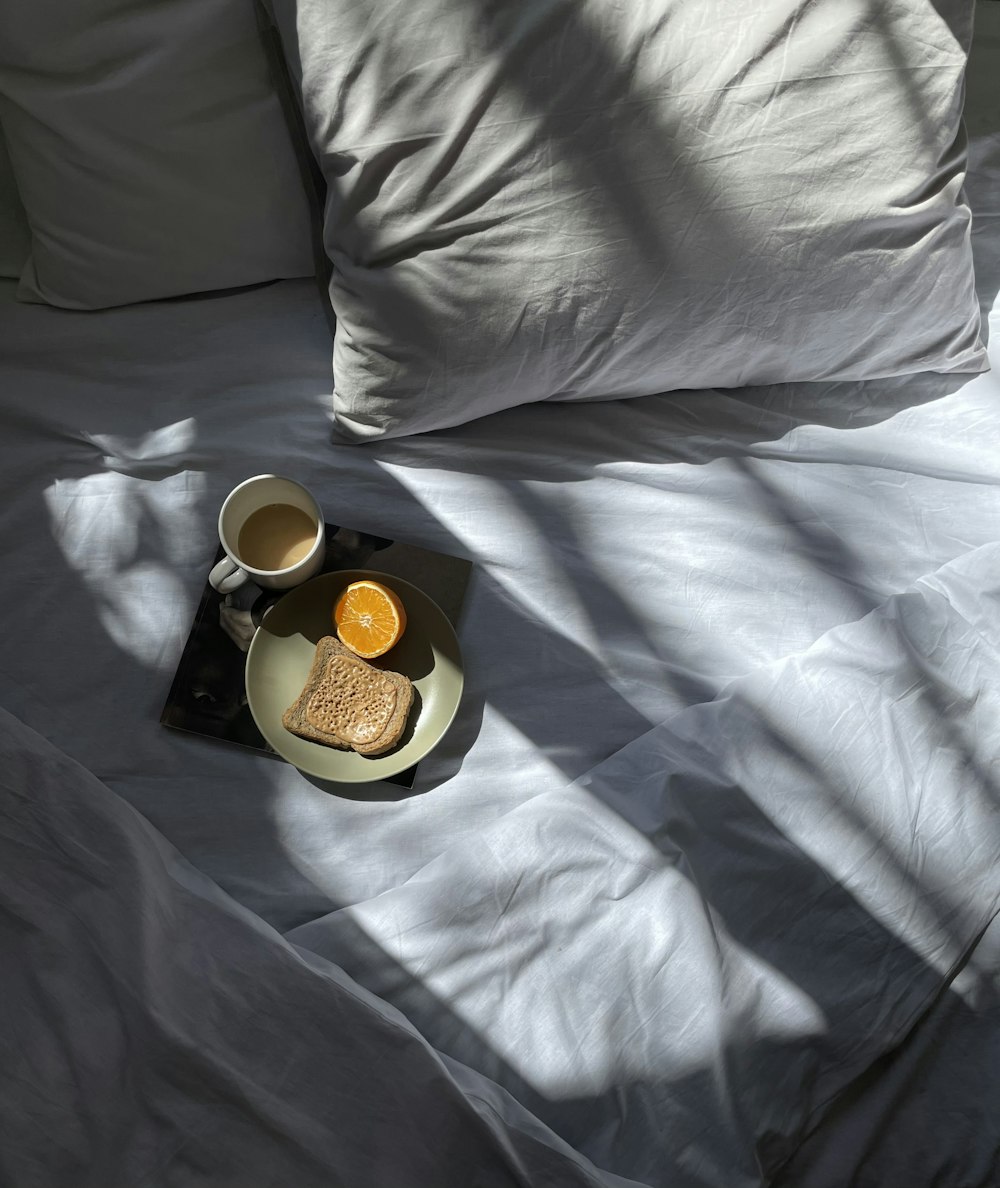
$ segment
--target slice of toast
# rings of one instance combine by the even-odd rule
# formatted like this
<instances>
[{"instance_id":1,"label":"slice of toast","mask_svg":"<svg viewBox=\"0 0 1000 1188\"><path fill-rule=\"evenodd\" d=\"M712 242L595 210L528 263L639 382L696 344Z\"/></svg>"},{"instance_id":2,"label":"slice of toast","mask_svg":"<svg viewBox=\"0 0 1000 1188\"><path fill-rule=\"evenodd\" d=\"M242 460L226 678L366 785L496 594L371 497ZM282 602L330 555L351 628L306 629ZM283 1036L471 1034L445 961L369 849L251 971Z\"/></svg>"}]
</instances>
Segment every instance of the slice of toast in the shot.
<instances>
[{"instance_id":1,"label":"slice of toast","mask_svg":"<svg viewBox=\"0 0 1000 1188\"><path fill-rule=\"evenodd\" d=\"M282 721L287 730L305 739L343 750L352 750L367 756L381 755L395 747L402 736L413 701L413 686L409 678L401 674L376 668L351 652L333 635L319 640L311 669L302 692L284 714Z\"/></svg>"}]
</instances>

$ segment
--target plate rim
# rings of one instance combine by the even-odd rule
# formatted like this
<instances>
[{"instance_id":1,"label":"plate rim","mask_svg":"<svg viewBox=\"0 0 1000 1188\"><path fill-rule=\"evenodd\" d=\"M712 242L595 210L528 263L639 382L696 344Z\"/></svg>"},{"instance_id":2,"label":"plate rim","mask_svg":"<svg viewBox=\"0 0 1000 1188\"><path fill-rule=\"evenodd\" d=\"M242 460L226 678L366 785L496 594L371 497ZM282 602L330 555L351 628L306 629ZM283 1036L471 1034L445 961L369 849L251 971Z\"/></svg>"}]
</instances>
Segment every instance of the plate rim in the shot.
<instances>
[{"instance_id":1,"label":"plate rim","mask_svg":"<svg viewBox=\"0 0 1000 1188\"><path fill-rule=\"evenodd\" d=\"M464 692L465 678L464 660L455 626L433 598L413 582L401 576L373 569L351 567L341 570L332 570L315 576L285 592L269 613L288 597L294 595L307 587L350 575L346 580L383 580L385 585L399 583L413 590L430 604L450 634L458 663L456 673L458 685L453 707L438 736L418 758L406 760L397 765L390 764L377 772L344 778L339 778L302 766L282 753L267 734L254 707L250 688L249 669L259 635L266 625L267 614L254 634L246 656L244 682L248 707L257 728L278 757L304 775L332 784L360 784L380 782L418 765L434 750L451 727L459 710ZM309 740L300 740L326 754L334 750ZM374 757L374 761L391 759L391 755Z\"/></svg>"}]
</instances>

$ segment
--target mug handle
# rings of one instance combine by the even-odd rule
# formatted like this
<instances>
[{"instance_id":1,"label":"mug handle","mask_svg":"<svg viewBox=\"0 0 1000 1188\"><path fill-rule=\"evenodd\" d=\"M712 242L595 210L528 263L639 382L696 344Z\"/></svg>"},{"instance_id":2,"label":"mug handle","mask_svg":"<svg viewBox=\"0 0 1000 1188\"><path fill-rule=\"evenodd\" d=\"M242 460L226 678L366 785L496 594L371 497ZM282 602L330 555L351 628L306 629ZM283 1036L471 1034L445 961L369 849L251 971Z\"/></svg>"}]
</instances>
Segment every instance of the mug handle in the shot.
<instances>
[{"instance_id":1,"label":"mug handle","mask_svg":"<svg viewBox=\"0 0 1000 1188\"><path fill-rule=\"evenodd\" d=\"M227 557L223 557L211 570L208 577L209 582L214 589L221 593L228 593L236 589L248 580L248 574Z\"/></svg>"}]
</instances>

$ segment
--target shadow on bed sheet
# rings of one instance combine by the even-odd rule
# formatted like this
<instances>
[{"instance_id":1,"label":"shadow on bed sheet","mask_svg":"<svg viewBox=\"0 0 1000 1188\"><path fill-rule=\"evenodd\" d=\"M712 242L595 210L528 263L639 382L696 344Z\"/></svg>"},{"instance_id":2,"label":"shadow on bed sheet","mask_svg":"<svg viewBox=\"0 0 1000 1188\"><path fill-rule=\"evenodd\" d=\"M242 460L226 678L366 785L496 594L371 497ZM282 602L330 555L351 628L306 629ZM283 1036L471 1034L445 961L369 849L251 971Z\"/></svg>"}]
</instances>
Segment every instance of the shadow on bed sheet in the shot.
<instances>
[{"instance_id":1,"label":"shadow on bed sheet","mask_svg":"<svg viewBox=\"0 0 1000 1188\"><path fill-rule=\"evenodd\" d=\"M607 643L602 656L534 618L485 574L480 574L481 615L498 637L510 642L511 668L504 673L470 671L468 693L459 717L445 742L435 784L453 777L477 737L488 701L571 780L644 732L653 723L605 676L619 639L643 648L661 664L659 675L677 706L710 699L718 689L683 655L671 655L630 606L623 592L589 556L582 528L545 496L553 483L589 479L624 452L597 434L577 440L560 455L564 424L573 433L572 409L549 406L536 410L551 429L516 450L491 447L492 425L484 424L401 443L384 443L368 454L404 465L457 466L470 473L501 474L527 525L550 538L554 553L573 562L572 577L597 636ZM770 394L763 412L746 393L730 394L730 423L723 439L699 415L697 394L629 403L641 426L658 426L659 433L639 433L629 454L648 462L709 461L753 451L757 441L779 435L811 413L854 426L886 417L915 398L911 387L898 389L899 400L878 402L862 387L847 387L838 415L825 401L806 411L779 389ZM162 411L136 402L123 409L114 422L90 427L89 440L77 434L58 469L60 480L82 479L110 471L141 484L176 474L212 473L198 514L208 539L218 500L241 473L229 474L203 457L195 418L195 434L180 453L143 459L108 454L109 441L139 437L162 422ZM33 570L54 576L46 588L62 605L52 609L51 622L63 622L69 604L80 636L92 635L105 609L50 536L38 534ZM398 482L379 467L379 500L431 546L463 554L465 547ZM538 715L518 676L517 664L537 678L543 673L562 686L569 675L595 696L559 717ZM134 505L136 543L129 564L160 565L171 550L160 523L143 511L142 501ZM835 550L837 540L802 537L804 553L851 587L856 584L849 565ZM21 493L37 510L32 516L45 523L48 476L40 474L35 489ZM170 836L175 832L150 793L139 806ZM142 665L108 636L105 645L125 671ZM152 699L160 698L165 674L155 664L147 673ZM315 914L331 909L304 886L304 898ZM57 725L57 735L73 750L72 723ZM440 438L459 432L464 448L453 453ZM337 501L339 480L331 480L330 488L316 487L322 498ZM259 834L275 831L267 809L262 807ZM211 770L213 745L192 740L187 747L201 747ZM779 496L774 496L774 517L787 515ZM197 412L197 403L177 408L173 414ZM377 799L375 787L358 792L360 798ZM267 859L281 865L280 846ZM930 400L941 392L935 385L925 393ZM120 688L132 689L136 682L124 679ZM767 492L766 480L760 475L759 490Z\"/></svg>"},{"instance_id":2,"label":"shadow on bed sheet","mask_svg":"<svg viewBox=\"0 0 1000 1188\"><path fill-rule=\"evenodd\" d=\"M195 596L203 576L162 517L175 506L171 498L156 502L157 483L201 479L204 489L185 506L186 522L200 521L199 540L212 540L218 504L232 484L245 476L246 456L228 462L207 454L198 433L201 393L178 396L168 415L191 426L182 444L171 450L130 451L127 443L144 442L163 425L165 410L153 402L132 401L94 419L82 405L76 424L60 426L52 467L26 466L15 509L19 522L37 524L29 552L18 548L25 577L38 576L31 604L41 643L50 651L60 637L74 641L66 654L72 670L65 687L49 685L49 666L21 677L21 663L2 674L5 706L90 768L152 821L181 852L237 899L283 929L341 907L336 895L310 876L309 864L282 844L282 766L276 761L245 757L246 787L235 790L241 754L219 743L177 735L156 724L178 655L161 653L145 622L136 643L145 643L145 652L129 648L115 605L107 598L128 571L147 572L177 564L178 582ZM517 671L470 666L462 708L428 777L412 792L387 784L322 791L343 800L389 802L427 793L457 774L480 732L486 703L495 707L571 780L636 737L653 724L604 677L601 660L575 641L547 628L482 572L477 575L480 614L525 662L563 686L575 677L590 697L543 727ZM373 501L369 481L377 481L378 503L388 521L406 525L408 537L462 556L468 551L416 498L365 454L354 449L362 503ZM73 554L77 532L60 521L73 510L73 498L51 507L54 483L71 492L92 478L100 481L75 496L106 511L96 580ZM296 460L294 439L276 442L288 471L302 475L326 506L341 505L346 472L328 470L318 479L312 454ZM99 686L101 712L135 730L135 741L105 746L99 755L81 725L80 702L90 701ZM27 439L53 441L54 427L47 423L26 431ZM9 426L21 418L30 426L38 410L27 407L4 415ZM191 775L198 761L204 784L217 786L211 798L199 793ZM233 838L234 812L240 820L231 861L219 839ZM403 853L387 857L409 874L413 860ZM96 521L88 509L82 525L93 537ZM322 443L323 420L317 415L317 439ZM323 806L311 801L308 809L323 816ZM264 454L262 470L275 460Z\"/></svg>"},{"instance_id":3,"label":"shadow on bed sheet","mask_svg":"<svg viewBox=\"0 0 1000 1188\"><path fill-rule=\"evenodd\" d=\"M227 744L175 736L156 722L172 677L171 656L147 663L117 639L104 623L111 608L102 590L93 589L81 569L70 564L58 539L46 495L56 481L68 485L107 473L109 460L83 430L68 426L62 431L67 446L54 473L25 471L18 500L18 514L39 529L31 536L30 557L22 548L17 566L32 594L33 644L45 654L62 646L66 680L52 685L49 665L19 680L11 663L0 675L0 694L4 707L85 766L151 821L192 863L209 872L239 901L253 900L252 879L256 871L269 871L275 893L293 897L300 911L329 911L334 902L304 876L280 842L272 791L261 797L252 790L266 783L261 766L271 762L246 756L247 789L240 806L241 827L254 839L254 862L250 880L228 879L210 859L221 851L220 839L232 835L232 818L196 789L185 813L177 812L193 781L191 755L200 755L205 787L230 770L233 751ZM127 567L152 568L167 565L176 552L158 519L140 498L129 505L133 519L117 528L133 541L126 556L117 558ZM190 441L191 454L134 463L131 476L150 482L199 469L197 440ZM90 738L80 724L89 700L108 721L121 723L123 734L113 741L103 738L103 753L95 759ZM103 423L99 429L136 436L157 426L156 410L135 403L113 424ZM112 555L119 541L111 528L100 545ZM197 512L207 522L217 514L207 503ZM5 409L4 420L10 426L22 413ZM120 475L131 468L119 461Z\"/></svg>"},{"instance_id":4,"label":"shadow on bed sheet","mask_svg":"<svg viewBox=\"0 0 1000 1188\"><path fill-rule=\"evenodd\" d=\"M872 1065L831 1107L775 1180L774 1188L893 1188L897 1185L960 1185L964 1188L994 1188L1000 1163L1000 1123L993 1105L1000 1050L1000 917L995 917L968 964L978 967L977 989L963 997L947 988L900 1046Z\"/></svg>"},{"instance_id":5,"label":"shadow on bed sheet","mask_svg":"<svg viewBox=\"0 0 1000 1188\"><path fill-rule=\"evenodd\" d=\"M792 1067L798 1089L790 1111L805 1093L806 1118L791 1125L792 1137L764 1136L755 1153L763 1168L776 1173L775 1185L820 1187L807 1165L812 1149L846 1180L869 1151L830 1151L826 1115L832 1127L849 1114L851 1125L876 1128L865 1108L879 1108L879 1124L887 1134L899 1114L912 1129L912 1184L944 1149L941 1132L928 1125L909 1097L883 1101L878 1091L881 1068L844 1068L842 1084L824 1079L823 1070L836 1067L844 1052L827 1050L823 1036L807 1043L728 1038L723 1056L729 1084L722 1099L715 1067L636 1083L617 1083L598 1095L553 1100L541 1094L442 1001L388 957L361 930L348 923L338 928L337 964L402 1010L437 1048L491 1076L568 1141L602 1165L602 1153L612 1141L617 1155L613 1171L659 1185L675 1181L674 1162L719 1160L718 1134L736 1125L747 1144L731 1151L732 1160L745 1160L751 1149L755 1116L718 1117L719 1108L737 1103L741 1086L786 1085ZM786 895L790 881L822 886L826 904L844 925L839 930L853 948L816 949L813 922L808 936L787 931L762 937L744 932L745 903L715 899L711 906L732 933L814 999L836 1028L845 1001L837 990L851 974L889 960L909 984L933 994L940 976L884 928L758 813L751 801L734 788L728 806L705 823L726 842L719 823L742 823L782 861L761 880L757 908L766 918L769 896ZM947 1142L966 1151L961 1183L988 1184L988 1173L976 1163L1000 1149L1000 1132L988 1099L962 1078L958 1058L936 1059L921 1088L927 1093L961 1094L962 1114L948 1117ZM285 928L340 906L314 882L281 841L274 806L266 794L252 803L256 822L245 823L258 839L257 859L265 864L270 882L296 900L296 917L282 922ZM598 672L597 661L584 650L545 629L494 589L487 595L504 637L523 636L531 649L551 650L558 667L581 665ZM497 707L563 766L569 779L579 774L578 722L548 723L543 734L510 690L499 694ZM986 1037L985 1021L999 1010L995 992L981 994L975 1009L947 990L939 1001L951 1035ZM794 516L788 522L802 534L802 552L830 568L857 593L862 614L865 600L851 577L855 562L840 539L809 533ZM79 614L97 624L101 608L52 540L45 538L38 572L58 574L53 590L75 589ZM629 741L650 724L607 684L607 702L593 709L605 725L608 750ZM455 739L459 753L473 741L485 700L498 694L484 689ZM524 457L518 478L552 481L551 458ZM787 515L779 497L745 457L736 462L757 483L777 516ZM931 707L950 732L952 745L966 748L959 720L941 700ZM712 688L695 676L677 695L690 703L712 695ZM161 556L154 525L147 524L137 560ZM591 571L602 606L620 602L620 593ZM702 428L692 429L688 447L707 458L712 448ZM862 392L852 420L889 415L885 408L873 409ZM796 1146L818 1125L817 1138L795 1161ZM535 495L526 487L519 496L525 513L532 516ZM92 460L82 456L72 473L81 478L92 472ZM884 1058L887 1066L909 1060L903 1049ZM880 1135L894 1161L901 1145ZM562 478L571 477L579 464L564 461ZM439 547L446 529L427 526ZM44 514L44 484L32 496ZM649 1135L663 1135L664 1146L651 1150ZM118 662L131 666L139 663L122 649ZM199 866L199 856L180 840L180 848ZM698 810L698 790L692 783L689 803ZM571 525L564 523L568 546L575 549ZM229 885L236 898L245 899L245 887ZM642 624L632 621L626 630L642 633ZM651 459L648 442L636 451ZM787 1176L776 1174L789 1159ZM821 1184L840 1188L832 1177ZM593 473L589 463L577 477ZM412 499L401 489L395 498Z\"/></svg>"},{"instance_id":6,"label":"shadow on bed sheet","mask_svg":"<svg viewBox=\"0 0 1000 1188\"><path fill-rule=\"evenodd\" d=\"M431 990L394 961L346 914L331 922L331 949L315 946L380 996L398 1006L437 1048L491 1076L597 1165L656 1186L677 1183L679 1172L714 1167L753 1177L752 1151L770 1183L787 1188L840 1188L846 1183L882 1188L888 1184L990 1185L1000 1147L1000 1126L993 1108L995 1025L1000 1016L1000 997L989 950L966 949L966 958L949 976L932 967L775 825L744 788L703 785L695 771L670 781L670 828L661 835L641 812L635 826L683 870L729 938L783 975L815 1004L826 1023L822 1034L787 1041L728 1033L709 1068L634 1080L618 1074L601 1093L554 1099L541 1092ZM807 753L749 702L745 710L803 774L804 784L819 775L828 792L825 808L880 851L887 879L900 882L902 902L934 919L929 930L966 935L951 885L931 877L915 879L884 844L876 824L859 814L823 776L822 754ZM915 658L903 637L926 733L942 751L956 754L973 787L994 805L1000 804L998 782L965 734L964 708L929 665ZM717 876L735 856L740 872L731 882ZM626 790L612 808L628 821ZM774 1130L759 1132L764 1114ZM942 1052L941 1035L956 1046ZM526 1064L544 1058L528 1050ZM845 1133L862 1141L845 1144Z\"/></svg>"},{"instance_id":7,"label":"shadow on bed sheet","mask_svg":"<svg viewBox=\"0 0 1000 1188\"><path fill-rule=\"evenodd\" d=\"M749 1154L754 1115L718 1118L719 1105L738 1105L740 1086L787 1085L788 1068L808 1061L818 1080L795 1074L806 1096L807 1117L788 1138L764 1137L755 1153L765 1169L779 1169L829 1109L831 1125L857 1101L854 1126L891 1128L900 1110L913 1135L910 1183L922 1183L925 1169L945 1157L942 1136L914 1106L912 1098L883 1101L877 1092L881 1069L845 1068L843 1085L822 1079L822 1069L836 1066L843 1052L827 1050L823 1037L785 1044L769 1039L746 1044L731 1035L723 1053L729 1083L722 1099L716 1068L632 1083L617 1083L598 1095L552 1100L539 1093L441 1000L388 957L361 930L348 921L338 927L336 961L368 987L401 1009L436 1047L494 1078L568 1141L601 1164L601 1153L612 1140L618 1155L614 1170L658 1185L676 1182L674 1162L718 1161L718 1135L736 1124L749 1145L732 1153L741 1161ZM772 909L768 897L785 896L792 881L801 885L800 895L819 886L848 948L816 949L813 923L777 933L747 933L744 901L716 899L710 904L737 940L751 947L816 1001L835 1027L847 1001L836 990L856 972L890 960L906 981L932 995L940 979L920 958L876 921L804 853L783 837L738 788L732 790L728 804L707 823L724 843L739 846L741 825L781 860L761 878L757 911L764 919ZM962 1184L989 1184L988 1171L975 1163L1000 1149L1000 1132L991 1101L964 1078L960 1060L956 1055L916 1071L924 1094L949 1093L948 1143L965 1151ZM257 832L270 833L269 876L303 901L308 895L315 917L338 906L308 878L282 844L267 802L256 802ZM1000 1010L995 991L986 990L973 1009L950 991L939 1000L951 1036L982 1036L984 1046L995 1042L984 1024ZM793 1160L775 1185L839 1188L870 1150L840 1150L824 1157L843 1179L818 1181ZM52 540L45 540L43 572L61 571L57 589L76 588L84 614L98 623L98 606ZM537 642L540 626L523 620L515 606L497 599L497 613L507 616L504 631L525 631ZM944 703L932 704L936 716L953 727L952 745L963 746L959 721ZM837 542L805 539L802 547L827 554ZM623 705L622 731L635 731L642 723ZM688 793L693 812L706 811L693 782ZM849 580L851 557L841 554L835 563ZM593 662L570 651L559 663ZM870 1094L880 1112L876 1121L865 1110ZM155 535L143 548L143 556L157 556ZM663 1135L663 1147L651 1150L649 1135ZM89 459L74 470L81 478L92 471ZM886 1064L908 1061L903 1051L885 1058ZM719 831L720 821L735 831L731 838ZM900 1149L880 1135L895 1159ZM121 664L134 665L134 658L121 651ZM694 686L683 694L697 700L700 690ZM44 486L35 494L42 512ZM504 709L517 716L516 705Z\"/></svg>"},{"instance_id":8,"label":"shadow on bed sheet","mask_svg":"<svg viewBox=\"0 0 1000 1188\"><path fill-rule=\"evenodd\" d=\"M770 456L770 447L798 428L816 426L837 430L862 429L889 421L904 411L954 395L976 377L967 375L926 373L870 381L784 384L734 389L683 390L617 401L588 403L586 424L574 422L574 406L552 402L500 412L463 426L365 446L387 461L406 467L441 469L490 477L557 485L588 480L614 463L708 463L731 457ZM516 434L524 443L516 450L510 444ZM525 417L538 421L529 434Z\"/></svg>"},{"instance_id":9,"label":"shadow on bed sheet","mask_svg":"<svg viewBox=\"0 0 1000 1188\"><path fill-rule=\"evenodd\" d=\"M750 852L771 859L760 866L752 916L747 911L746 886L734 887L729 899L716 895L708 906L735 941L754 951L812 999L829 1023L826 1034L786 1042L768 1037L743 1040L736 1031L724 1036L707 1067L633 1080L618 1074L601 1093L555 1098L540 1091L428 987L391 959L349 916L338 920L328 958L405 1014L438 1050L488 1075L597 1166L657 1188L685 1183L762 1182L783 1188L944 1184L992 1188L991 1170L1000 1151L1000 1124L984 1083L970 1078L962 1060L974 1056L991 1086L996 1079L987 1057L999 1050L994 1027L1000 1019L1000 995L987 976L978 978L974 1006L942 984L940 974L884 927L771 823L741 790L734 788L724 805L714 804L710 825L722 842L753 845ZM905 1019L894 1044L887 1037L900 1018L864 1045L857 1031L857 986L891 966L894 983L926 1003L926 1013ZM789 898L822 902L824 918L836 922L837 945L817 946L815 916L789 910ZM881 1020L899 1010L899 1003L888 999L866 1004ZM699 789L692 781L684 800L704 816ZM850 1146L836 1127L847 1117L853 1136L870 1142ZM853 1055L854 1044L870 1052L880 1041L887 1054L878 1059ZM954 1037L957 1049L942 1054L933 1041L942 1034ZM929 1102L947 1106L938 1119L929 1115ZM695 852L689 874L698 882L698 857ZM775 1131L760 1126L766 1113Z\"/></svg>"},{"instance_id":10,"label":"shadow on bed sheet","mask_svg":"<svg viewBox=\"0 0 1000 1188\"><path fill-rule=\"evenodd\" d=\"M991 1098L962 1080L961 1060L918 1038L943 1026L969 1050L971 1036L987 1036L1000 1011L1000 997L988 978L979 978L973 1005L942 984L941 974L876 920L804 852L782 835L739 788L707 807L693 778L683 793L694 826L737 851L748 842L775 856L754 891L754 920L781 918L782 902L819 898L837 925L837 946L817 947L815 916L805 916L783 931L749 928L745 886L728 898L713 886L711 907L734 938L780 972L818 1004L841 1048L827 1049L825 1038L787 1043L767 1039L744 1045L734 1036L726 1045L727 1106L740 1099L740 1087L788 1086L790 1068L805 1100L805 1116L789 1138L764 1137L755 1154L781 1188L928 1183L928 1168L941 1167L941 1183L988 1186L1000 1144ZM693 1167L720 1154L714 1144L734 1119L721 1116L717 1069L638 1083L619 1083L597 1096L555 1101L543 1096L428 988L391 960L361 929L348 920L337 926L338 961L370 988L401 1008L437 1047L489 1074L599 1166L607 1142L626 1155L612 1170L654 1184L670 1184L674 1170L664 1150L687 1151ZM656 407L678 410L679 439L671 451L643 436L628 455L646 461L710 461L724 455L756 490L767 514L786 525L801 555L843 585L859 619L882 603L869 593L862 564L847 540L796 513L754 458L763 425L750 393L730 393L730 398L754 408L744 444L715 441L697 417L697 394L652 399ZM800 391L773 389L766 407L775 429L808 420L845 429L876 423L925 400L936 400L968 383L965 377L920 377L883 386L844 385L837 405L821 397L816 407L803 408ZM569 553L580 552L571 523L539 510L536 484L582 480L626 450L558 457L536 439L531 450L509 459L504 485L529 520L564 531ZM851 993L869 971L892 966L894 985L907 985L924 1006L883 1032L889 1051L881 1060L851 1063ZM1000 788L966 733L963 708L929 668L915 662L927 729L939 733L942 748L962 756L965 769L994 804L1000 803ZM883 846L887 871L948 929L947 888L922 886ZM449 451L425 443L384 447L398 464L448 466ZM929 1094L952 1095L962 1108L938 1125L921 1112ZM850 827L880 845L878 833L831 788L829 802L848 817ZM841 1118L870 1139L870 1147L838 1147L836 1126ZM621 598L595 570L586 572L603 607ZM710 699L712 688L699 677L678 693L690 702ZM497 460L484 435L481 474L496 476ZM824 1179L810 1178L809 1151L825 1159ZM456 452L455 465L476 472L476 451ZM883 1069L896 1069L895 1094L881 1093ZM626 634L642 635L642 625L625 611ZM815 756L793 755L806 771L820 768ZM795 1160L796 1149L818 1126L817 1139ZM650 1133L664 1135L661 1152L650 1151ZM735 1108L738 1126L752 1127L754 1119ZM771 730L778 745L790 748L776 723ZM900 1080L900 1066L923 1080ZM698 862L686 851L696 884ZM876 1147L883 1162L869 1161Z\"/></svg>"}]
</instances>

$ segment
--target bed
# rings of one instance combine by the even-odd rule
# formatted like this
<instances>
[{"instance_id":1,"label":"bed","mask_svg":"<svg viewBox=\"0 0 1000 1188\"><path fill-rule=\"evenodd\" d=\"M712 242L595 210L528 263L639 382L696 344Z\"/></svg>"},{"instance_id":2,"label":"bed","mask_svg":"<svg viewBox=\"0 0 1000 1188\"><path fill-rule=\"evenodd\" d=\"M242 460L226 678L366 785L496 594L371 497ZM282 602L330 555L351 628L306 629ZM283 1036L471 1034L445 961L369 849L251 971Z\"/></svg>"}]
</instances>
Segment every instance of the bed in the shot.
<instances>
[{"instance_id":1,"label":"bed","mask_svg":"<svg viewBox=\"0 0 1000 1188\"><path fill-rule=\"evenodd\" d=\"M556 400L494 398L514 363L506 326L487 391L468 314L436 299L470 334L442 353L420 327L404 351L370 325L377 355L358 362L360 330L382 292L392 326L411 316L388 278L406 251L384 210L362 279L356 243L317 243L313 163L280 138L305 114L271 98L273 185L260 207L285 211L280 247L261 247L251 213L225 224L234 242L195 242L189 259L240 260L203 291L183 258L153 295L148 262L123 247L117 300L86 256L91 240L51 232L48 141L20 137L66 106L36 111L7 50L0 53L0 117L37 248L32 271L0 281L0 532L6 592L0 637L0 917L5 1010L0 1017L0 1182L13 1188L266 1185L717 1188L1000 1185L1000 1063L1000 385L996 339L1000 278L1000 3L977 5L971 66L956 65L968 142L967 195L983 357L953 330L946 367L863 377L807 378L769 380L777 347L744 358L751 335L734 309L717 377L693 384L679 348L661 390L637 391L635 350L655 355L657 335L607 343L577 310L544 324L575 378ZM466 685L455 723L406 785L328 785L276 759L164 728L159 719L217 546L217 510L235 483L268 472L304 482L334 522L473 562L458 629ZM402 423L389 388L406 362L436 419ZM331 257L342 318L333 371L348 376L332 406L329 308L321 293ZM334 149L315 159L369 186L380 156L352 163ZM284 80L317 100L306 46ZM448 383L475 389L463 419L447 424ZM943 312L962 295L922 270L920 283ZM811 310L804 367L815 354L833 309ZM134 230L105 194L88 210ZM62 47L88 44L87 3ZM271 7L287 51L294 4ZM515 370L524 391L544 381L522 354ZM452 261L443 271L465 303L470 282ZM567 324L592 344L583 371ZM797 5L787 38L823 3ZM873 312L859 290L855 336ZM379 393L358 412L365 374ZM706 252L711 227L690 233Z\"/></svg>"}]
</instances>

